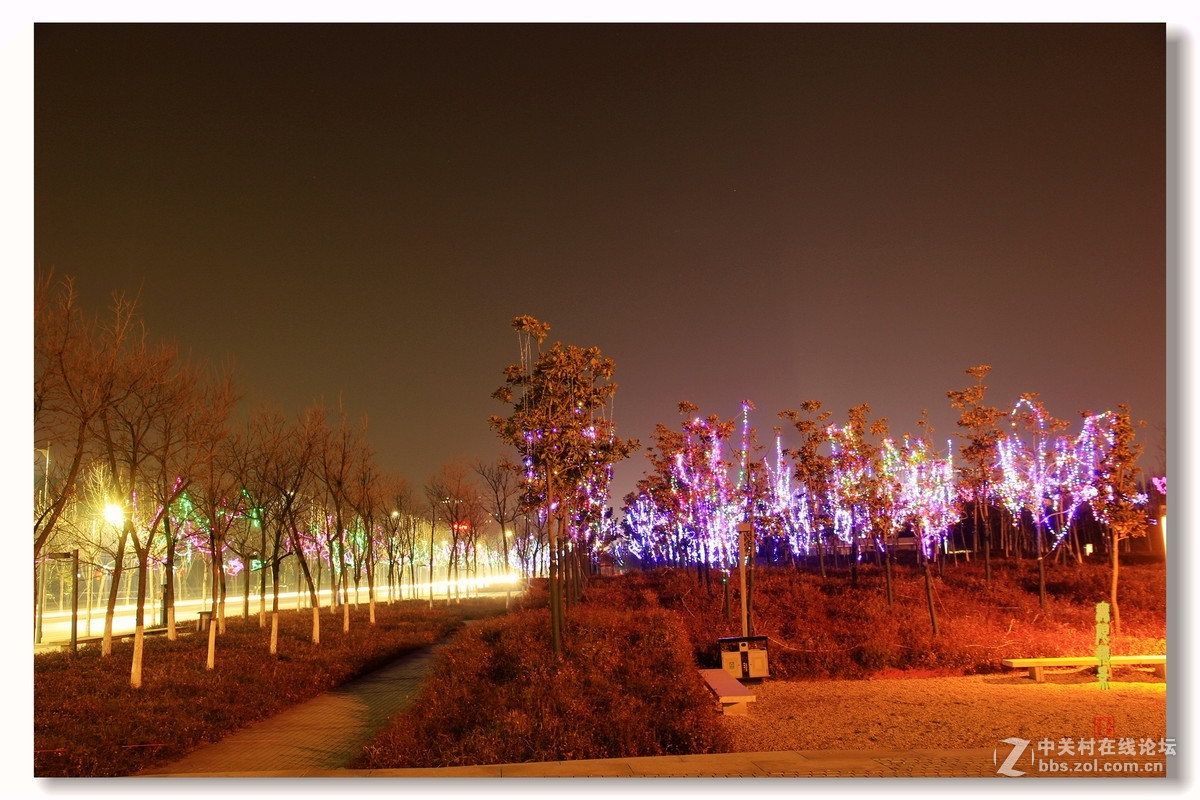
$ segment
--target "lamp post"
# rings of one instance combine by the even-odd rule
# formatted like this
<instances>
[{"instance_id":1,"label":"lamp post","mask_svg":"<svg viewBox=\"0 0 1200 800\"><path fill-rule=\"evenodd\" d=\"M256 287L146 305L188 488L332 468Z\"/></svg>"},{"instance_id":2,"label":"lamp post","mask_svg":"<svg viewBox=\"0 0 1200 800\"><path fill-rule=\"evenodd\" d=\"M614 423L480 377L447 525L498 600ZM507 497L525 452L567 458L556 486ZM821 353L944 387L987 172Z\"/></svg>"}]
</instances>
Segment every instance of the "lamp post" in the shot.
<instances>
[{"instance_id":1,"label":"lamp post","mask_svg":"<svg viewBox=\"0 0 1200 800\"><path fill-rule=\"evenodd\" d=\"M37 611L35 631L35 643L39 644L42 642L43 630L43 621L45 598L45 574L44 559L37 564Z\"/></svg>"},{"instance_id":2,"label":"lamp post","mask_svg":"<svg viewBox=\"0 0 1200 800\"><path fill-rule=\"evenodd\" d=\"M77 652L78 606L78 585L79 551L77 548L69 552L58 552L48 554L48 558L56 560L65 560L69 558L72 563L72 611L71 634L71 652L74 656Z\"/></svg>"},{"instance_id":3,"label":"lamp post","mask_svg":"<svg viewBox=\"0 0 1200 800\"><path fill-rule=\"evenodd\" d=\"M47 442L47 448L35 448L36 451L45 455L45 463L42 498L42 503L48 503L48 480L50 465L50 443Z\"/></svg>"},{"instance_id":4,"label":"lamp post","mask_svg":"<svg viewBox=\"0 0 1200 800\"><path fill-rule=\"evenodd\" d=\"M35 643L41 644L42 639L43 619L45 595L44 585L45 577L44 562L38 564L37 587L37 611L35 635ZM42 502L43 506L48 504L48 481L50 461L50 444L48 441L46 448L35 448L35 452L45 454L45 464L43 480Z\"/></svg>"}]
</instances>

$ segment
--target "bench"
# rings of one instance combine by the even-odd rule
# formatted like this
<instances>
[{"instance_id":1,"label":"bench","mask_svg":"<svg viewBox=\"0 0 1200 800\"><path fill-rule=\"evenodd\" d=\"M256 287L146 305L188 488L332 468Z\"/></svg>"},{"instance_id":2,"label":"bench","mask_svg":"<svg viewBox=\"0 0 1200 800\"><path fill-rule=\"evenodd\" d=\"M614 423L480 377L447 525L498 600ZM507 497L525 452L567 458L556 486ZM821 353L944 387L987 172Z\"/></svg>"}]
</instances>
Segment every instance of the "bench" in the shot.
<instances>
[{"instance_id":1,"label":"bench","mask_svg":"<svg viewBox=\"0 0 1200 800\"><path fill-rule=\"evenodd\" d=\"M699 672L722 705L723 713L727 715L747 715L748 711L747 703L755 701L757 697L748 690L745 686L723 669L701 669Z\"/></svg>"},{"instance_id":2,"label":"bench","mask_svg":"<svg viewBox=\"0 0 1200 800\"><path fill-rule=\"evenodd\" d=\"M90 645L99 645L103 643L104 635L83 636L77 637L76 642L77 647L82 647ZM155 626L143 629L143 637L155 635L165 635L168 631L167 626ZM136 636L135 632L112 633L112 641L117 642L133 641ZM64 650L71 650L70 640L54 643Z\"/></svg>"},{"instance_id":3,"label":"bench","mask_svg":"<svg viewBox=\"0 0 1200 800\"><path fill-rule=\"evenodd\" d=\"M1099 658L1094 656L1083 656L1031 658L1007 658L1002 660L1003 666L1010 668L1028 668L1030 678L1039 683L1044 682L1044 667L1099 666ZM1166 655L1114 655L1109 658L1110 666L1125 666L1146 665L1153 666L1157 675L1166 678Z\"/></svg>"}]
</instances>

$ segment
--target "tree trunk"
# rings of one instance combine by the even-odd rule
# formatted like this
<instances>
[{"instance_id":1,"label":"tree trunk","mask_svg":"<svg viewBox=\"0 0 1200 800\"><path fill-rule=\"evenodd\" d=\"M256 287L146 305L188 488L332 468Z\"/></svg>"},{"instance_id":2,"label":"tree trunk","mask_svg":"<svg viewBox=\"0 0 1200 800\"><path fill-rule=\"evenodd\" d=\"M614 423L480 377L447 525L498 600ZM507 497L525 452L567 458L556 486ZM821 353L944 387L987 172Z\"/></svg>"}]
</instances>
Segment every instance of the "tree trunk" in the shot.
<instances>
[{"instance_id":1,"label":"tree trunk","mask_svg":"<svg viewBox=\"0 0 1200 800\"><path fill-rule=\"evenodd\" d=\"M983 549L985 569L985 582L990 584L992 579L990 562L991 540L991 534L990 513L983 513ZM979 503L975 506L979 511Z\"/></svg>"},{"instance_id":2,"label":"tree trunk","mask_svg":"<svg viewBox=\"0 0 1200 800\"><path fill-rule=\"evenodd\" d=\"M1111 629L1113 637L1120 635L1120 622L1118 600L1119 549L1119 542L1114 532L1113 537L1111 583L1110 587L1111 623Z\"/></svg>"},{"instance_id":3,"label":"tree trunk","mask_svg":"<svg viewBox=\"0 0 1200 800\"><path fill-rule=\"evenodd\" d=\"M858 556L859 548L859 540L857 531L852 530L852 538L850 556L851 586L858 589L859 583Z\"/></svg>"},{"instance_id":4,"label":"tree trunk","mask_svg":"<svg viewBox=\"0 0 1200 800\"><path fill-rule=\"evenodd\" d=\"M278 652L279 599L280 588L279 581L280 564L278 559L272 559L272 574L273 586L271 616L271 626L269 650L270 655L276 656ZM265 568L261 580L265 583ZM297 585L297 595L301 588Z\"/></svg>"},{"instance_id":5,"label":"tree trunk","mask_svg":"<svg viewBox=\"0 0 1200 800\"><path fill-rule=\"evenodd\" d=\"M929 565L928 559L922 558L925 583L927 602L931 620L933 634L935 637L939 635L939 630L934 600L932 582L932 577Z\"/></svg>"},{"instance_id":6,"label":"tree trunk","mask_svg":"<svg viewBox=\"0 0 1200 800\"><path fill-rule=\"evenodd\" d=\"M369 624L373 625L376 623L375 612L375 596L374 565L372 562L370 551L368 549L367 560L368 603L369 617Z\"/></svg>"},{"instance_id":7,"label":"tree trunk","mask_svg":"<svg viewBox=\"0 0 1200 800\"><path fill-rule=\"evenodd\" d=\"M319 603L316 587L310 571L297 535L294 530L291 531L293 551L297 556L298 565L302 572L308 587L312 608L312 632L311 639L313 644L320 644ZM300 587L297 587L297 593L300 594Z\"/></svg>"},{"instance_id":8,"label":"tree trunk","mask_svg":"<svg viewBox=\"0 0 1200 800\"><path fill-rule=\"evenodd\" d=\"M175 589L174 584L175 544L170 525L170 514L164 514L163 519L164 529L168 545L166 550L164 568L164 588L162 601L164 606L167 629L167 637L169 641L177 641L177 635L174 602Z\"/></svg>"},{"instance_id":9,"label":"tree trunk","mask_svg":"<svg viewBox=\"0 0 1200 800\"><path fill-rule=\"evenodd\" d=\"M890 549L886 549L884 556L885 579L887 602L890 609L894 606L894 597L892 577L892 553Z\"/></svg>"},{"instance_id":10,"label":"tree trunk","mask_svg":"<svg viewBox=\"0 0 1200 800\"><path fill-rule=\"evenodd\" d=\"M1037 555L1037 562L1039 574L1039 602L1041 610L1045 610L1047 601L1045 587L1045 568L1043 552L1043 545L1040 526L1036 526L1035 540Z\"/></svg>"},{"instance_id":11,"label":"tree trunk","mask_svg":"<svg viewBox=\"0 0 1200 800\"><path fill-rule=\"evenodd\" d=\"M251 567L253 561L251 558L250 563L244 564L243 575L243 599L242 618L244 621L249 619L250 591L250 585L253 574Z\"/></svg>"},{"instance_id":12,"label":"tree trunk","mask_svg":"<svg viewBox=\"0 0 1200 800\"><path fill-rule=\"evenodd\" d=\"M107 602L102 647L102 656L109 656L112 652L112 631L116 604L119 593L119 586L123 571L123 563L128 534L128 530L123 528L115 557L109 596Z\"/></svg>"},{"instance_id":13,"label":"tree trunk","mask_svg":"<svg viewBox=\"0 0 1200 800\"><path fill-rule=\"evenodd\" d=\"M223 567L223 554L222 556L219 576L219 603L217 619L219 620L219 628L218 632L223 635L226 631L226 617L225 613L227 596L227 578L226 573Z\"/></svg>"},{"instance_id":14,"label":"tree trunk","mask_svg":"<svg viewBox=\"0 0 1200 800\"><path fill-rule=\"evenodd\" d=\"M266 572L265 565L260 566L259 577L259 628L265 627L266 605ZM265 518L260 523L260 544L259 553L262 560L266 555L267 534ZM278 569L274 567L278 560L279 543L277 536L274 549L271 555L273 579L277 587L278 582ZM277 588L274 593L277 598L278 592Z\"/></svg>"},{"instance_id":15,"label":"tree trunk","mask_svg":"<svg viewBox=\"0 0 1200 800\"><path fill-rule=\"evenodd\" d=\"M752 527L747 537L747 565L746 572L747 576L746 591L746 617L747 635L754 635L754 587L756 544L755 535Z\"/></svg>"},{"instance_id":16,"label":"tree trunk","mask_svg":"<svg viewBox=\"0 0 1200 800\"><path fill-rule=\"evenodd\" d=\"M342 573L341 579L342 593L343 617L343 632L348 633L350 629L350 605L348 601L349 591L349 580L348 571L343 563L341 571Z\"/></svg>"},{"instance_id":17,"label":"tree trunk","mask_svg":"<svg viewBox=\"0 0 1200 800\"><path fill-rule=\"evenodd\" d=\"M559 541L561 537L562 520L560 513L550 520L549 530L550 538L549 559L549 579L552 653L556 659L560 658L562 653L561 635L562 631L562 602L561 579L561 565L559 561Z\"/></svg>"},{"instance_id":18,"label":"tree trunk","mask_svg":"<svg viewBox=\"0 0 1200 800\"><path fill-rule=\"evenodd\" d=\"M147 567L150 543L148 540L145 550L135 547L138 552L138 568L137 599L135 609L135 625L134 644L130 678L130 686L135 689L140 689L142 685L142 667L144 644L144 610L148 580Z\"/></svg>"},{"instance_id":19,"label":"tree trunk","mask_svg":"<svg viewBox=\"0 0 1200 800\"><path fill-rule=\"evenodd\" d=\"M219 599L218 595L224 592L214 591L213 599L208 628L208 643L206 665L206 670L211 671L215 668L215 651L218 615L223 604ZM223 571L221 561L221 549L218 543L214 541L211 546L213 586L217 587L220 582Z\"/></svg>"}]
</instances>

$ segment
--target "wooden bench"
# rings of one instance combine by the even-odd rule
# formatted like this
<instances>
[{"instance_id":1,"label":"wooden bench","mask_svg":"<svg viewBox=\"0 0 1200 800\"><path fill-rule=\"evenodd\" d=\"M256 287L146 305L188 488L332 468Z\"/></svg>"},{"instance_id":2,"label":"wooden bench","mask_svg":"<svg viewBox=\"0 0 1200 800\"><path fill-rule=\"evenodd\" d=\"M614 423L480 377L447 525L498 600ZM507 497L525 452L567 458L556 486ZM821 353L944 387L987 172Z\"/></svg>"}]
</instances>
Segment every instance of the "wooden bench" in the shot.
<instances>
[{"instance_id":1,"label":"wooden bench","mask_svg":"<svg viewBox=\"0 0 1200 800\"><path fill-rule=\"evenodd\" d=\"M1099 659L1094 656L1084 656L1029 658L1007 658L1002 660L1003 666L1010 668L1028 668L1030 678L1039 683L1044 682L1044 667L1099 666ZM1156 674L1166 679L1166 655L1114 655L1109 658L1110 666L1124 666L1147 665L1154 666Z\"/></svg>"},{"instance_id":2,"label":"wooden bench","mask_svg":"<svg viewBox=\"0 0 1200 800\"><path fill-rule=\"evenodd\" d=\"M723 669L700 669L700 673L707 683L709 687L716 695L723 708L723 713L727 715L747 715L748 711L747 703L755 701L757 697L748 690L745 686Z\"/></svg>"}]
</instances>

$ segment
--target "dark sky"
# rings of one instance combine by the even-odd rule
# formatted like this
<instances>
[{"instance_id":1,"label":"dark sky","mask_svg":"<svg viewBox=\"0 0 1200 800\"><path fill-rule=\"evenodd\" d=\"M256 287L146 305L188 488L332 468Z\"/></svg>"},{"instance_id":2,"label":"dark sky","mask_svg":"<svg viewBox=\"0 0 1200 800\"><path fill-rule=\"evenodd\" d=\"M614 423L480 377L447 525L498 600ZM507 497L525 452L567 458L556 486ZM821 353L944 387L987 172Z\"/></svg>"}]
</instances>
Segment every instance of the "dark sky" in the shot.
<instances>
[{"instance_id":1,"label":"dark sky","mask_svg":"<svg viewBox=\"0 0 1200 800\"><path fill-rule=\"evenodd\" d=\"M1126 402L1151 426L1141 433L1149 467L1162 462L1166 437L1165 30L1162 25L262 25L49 25L34 33L35 256L37 267L75 276L86 302L98 311L114 288L138 294L149 328L202 358L235 360L249 405L265 399L293 413L320 398L367 416L381 464L420 486L443 461L501 454L485 418L504 409L489 396L519 353L510 318L529 313L552 324L551 341L598 347L616 362L618 433L647 440L656 421L676 425L680 399L732 418L745 397L758 406L751 421L768 440L779 410L818 398L843 421L848 407L865 401L900 434L928 408L939 440L955 431L945 391L968 385L967 366L991 364L989 402L1008 409L1022 391L1038 391L1052 414L1070 420ZM617 470L617 500L645 469L640 455Z\"/></svg>"}]
</instances>

